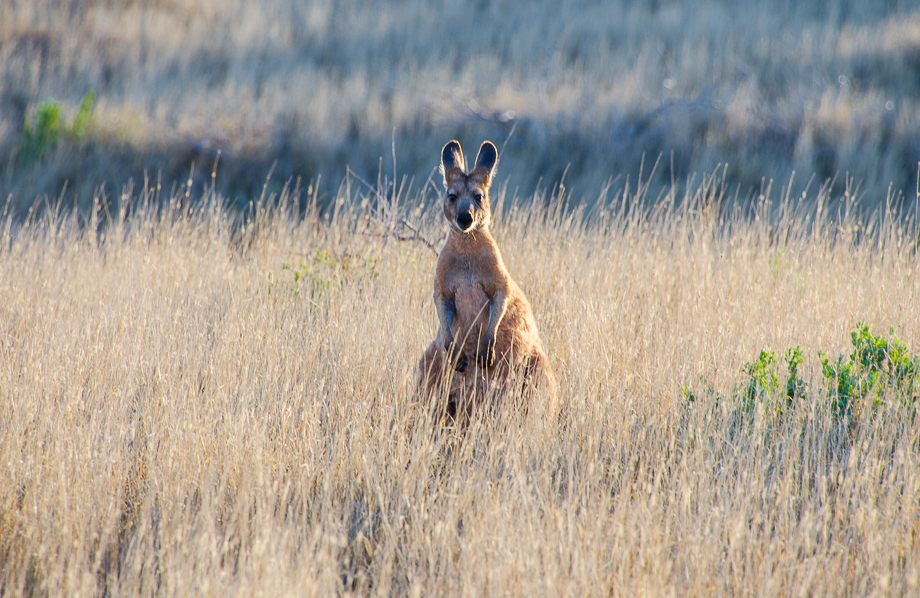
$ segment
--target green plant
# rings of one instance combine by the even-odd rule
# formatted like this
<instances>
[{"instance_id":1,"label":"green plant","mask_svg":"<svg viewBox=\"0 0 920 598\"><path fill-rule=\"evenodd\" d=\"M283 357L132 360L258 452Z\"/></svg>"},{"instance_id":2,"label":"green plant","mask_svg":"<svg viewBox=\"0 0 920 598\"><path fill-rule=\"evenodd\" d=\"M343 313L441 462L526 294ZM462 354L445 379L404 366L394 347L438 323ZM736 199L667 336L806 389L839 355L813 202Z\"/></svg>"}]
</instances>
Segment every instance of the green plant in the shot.
<instances>
[{"instance_id":1,"label":"green plant","mask_svg":"<svg viewBox=\"0 0 920 598\"><path fill-rule=\"evenodd\" d=\"M852 372L852 364L842 355L838 356L836 362L831 362L822 352L822 372L829 402L833 412L837 416L846 416L851 413L854 405L859 397L859 379Z\"/></svg>"},{"instance_id":2,"label":"green plant","mask_svg":"<svg viewBox=\"0 0 920 598\"><path fill-rule=\"evenodd\" d=\"M776 363L774 351L761 350L758 360L745 364L742 369L749 377L743 388L741 395L741 409L746 413L751 414L758 403L762 403L765 399L775 396L779 389L779 383L776 371Z\"/></svg>"},{"instance_id":3,"label":"green plant","mask_svg":"<svg viewBox=\"0 0 920 598\"><path fill-rule=\"evenodd\" d=\"M910 406L915 403L920 392L920 356L912 356L905 345L895 337L893 328L889 329L888 337L871 334L868 326L859 321L855 330L851 332L851 342L854 348L849 358L841 355L833 362L822 353L822 371L831 405L837 415L850 415L858 405L877 406L887 397L893 397Z\"/></svg>"},{"instance_id":4,"label":"green plant","mask_svg":"<svg viewBox=\"0 0 920 598\"><path fill-rule=\"evenodd\" d=\"M913 407L920 396L920 356L911 355L906 345L895 337L891 328L887 337L872 334L868 326L860 321L851 335L853 350L849 356L840 355L834 361L821 351L823 394L835 418L857 417L864 408L875 408L887 399L894 399L909 407ZM798 400L809 398L808 385L799 374L799 367L805 359L800 347L786 349L784 354L787 370L786 382L781 385L774 351L762 350L756 360L745 364L741 369L749 378L733 390L731 397L737 411L751 419L759 406L764 406L764 413L781 416ZM684 405L690 407L699 399L691 388L683 387ZM725 399L712 388L706 388L705 395L714 398L716 405Z\"/></svg>"},{"instance_id":5,"label":"green plant","mask_svg":"<svg viewBox=\"0 0 920 598\"><path fill-rule=\"evenodd\" d=\"M785 386L787 405L791 405L795 399L806 397L806 384L802 378L798 375L798 367L804 360L803 353L797 345L796 347L787 349L784 355L787 367L788 374Z\"/></svg>"},{"instance_id":6,"label":"green plant","mask_svg":"<svg viewBox=\"0 0 920 598\"><path fill-rule=\"evenodd\" d=\"M96 96L95 91L91 90L85 94L81 101L80 105L69 129L69 133L74 139L78 141L84 137L88 129L92 123L94 105Z\"/></svg>"},{"instance_id":7,"label":"green plant","mask_svg":"<svg viewBox=\"0 0 920 598\"><path fill-rule=\"evenodd\" d=\"M295 297L305 293L309 298L314 299L331 291L343 289L349 281L376 276L375 269L377 263L375 259L361 254L339 258L333 255L328 250L318 250L306 260L297 264L285 262L281 264L281 270L291 272L291 277L281 290ZM269 293L276 289L273 277L269 279Z\"/></svg>"},{"instance_id":8,"label":"green plant","mask_svg":"<svg viewBox=\"0 0 920 598\"><path fill-rule=\"evenodd\" d=\"M70 124L65 121L61 105L53 100L47 100L38 106L33 117L24 123L24 127L17 140L17 154L21 163L30 164L40 159L48 152L59 146L62 142L81 143L85 140L92 123L94 102L96 95L94 91L89 91L83 98L76 114Z\"/></svg>"},{"instance_id":9,"label":"green plant","mask_svg":"<svg viewBox=\"0 0 920 598\"><path fill-rule=\"evenodd\" d=\"M807 398L807 384L799 375L798 367L803 361L803 353L799 347L786 349L783 357L787 368L787 374L783 382L778 369L778 362L774 351L761 350L756 360L746 363L741 369L747 376L747 380L734 387L728 398L707 383L704 392L699 394L688 386L680 388L684 397L683 406L690 409L702 396L710 399L712 407L717 411L722 404L728 405L735 421L752 421L759 408L763 414L774 419L783 416L796 400Z\"/></svg>"},{"instance_id":10,"label":"green plant","mask_svg":"<svg viewBox=\"0 0 920 598\"><path fill-rule=\"evenodd\" d=\"M740 396L736 389L732 396L740 400L740 410L750 416L758 405L765 405L765 413L782 416L787 407L791 407L795 400L806 397L806 384L798 373L798 367L803 361L803 353L799 347L786 349L784 355L787 371L785 382L781 384L775 352L762 350L755 361L746 364L741 368L750 378L743 384Z\"/></svg>"},{"instance_id":11,"label":"green plant","mask_svg":"<svg viewBox=\"0 0 920 598\"><path fill-rule=\"evenodd\" d=\"M886 336L872 334L867 324L859 322L851 333L852 352L849 356L839 355L834 361L821 351L823 394L835 418L858 417L862 409L878 407L884 400L896 400L909 407L914 407L920 397L920 356L912 355L905 344L895 337L893 327ZM800 347L786 349L784 356L788 373L782 385L777 370L777 360L774 352L762 350L757 359L744 365L741 370L748 376L747 380L733 390L730 398L736 406L735 410L751 419L760 405L765 406L764 412L780 416L798 400L809 398L808 385L799 374L799 367L805 359ZM688 408L698 401L698 395L689 387L683 387L684 405ZM709 386L703 394L714 399L716 406L724 400L723 396Z\"/></svg>"}]
</instances>

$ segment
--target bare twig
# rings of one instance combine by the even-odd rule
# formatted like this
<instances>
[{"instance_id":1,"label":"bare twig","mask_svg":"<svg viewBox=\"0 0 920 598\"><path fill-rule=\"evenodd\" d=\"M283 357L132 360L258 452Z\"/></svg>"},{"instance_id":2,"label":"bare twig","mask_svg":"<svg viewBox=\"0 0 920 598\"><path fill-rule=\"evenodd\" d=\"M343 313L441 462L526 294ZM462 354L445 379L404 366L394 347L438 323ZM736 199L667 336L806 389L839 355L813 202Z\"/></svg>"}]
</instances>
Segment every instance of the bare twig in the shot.
<instances>
[{"instance_id":1,"label":"bare twig","mask_svg":"<svg viewBox=\"0 0 920 598\"><path fill-rule=\"evenodd\" d=\"M364 185L371 192L377 197L378 203L387 204L387 199L373 186L357 173L350 169L350 167L346 166L346 173L356 179Z\"/></svg>"},{"instance_id":2,"label":"bare twig","mask_svg":"<svg viewBox=\"0 0 920 598\"><path fill-rule=\"evenodd\" d=\"M426 238L413 226L406 220L402 219L400 223L404 227L409 229L413 234L412 236L403 236L394 232L394 237L400 241L420 241L423 243L438 257L439 253L433 243Z\"/></svg>"},{"instance_id":3,"label":"bare twig","mask_svg":"<svg viewBox=\"0 0 920 598\"><path fill-rule=\"evenodd\" d=\"M382 223L386 230L381 235L384 239L391 237L399 241L419 241L426 245L437 257L438 251L433 243L421 234L419 230L405 219L396 222L396 214L389 200L376 188L359 175L348 168L347 172L361 183L376 197L378 206L373 210L374 214ZM398 232L399 225L413 232L411 236L403 235ZM395 180L394 182L394 194L395 192Z\"/></svg>"}]
</instances>

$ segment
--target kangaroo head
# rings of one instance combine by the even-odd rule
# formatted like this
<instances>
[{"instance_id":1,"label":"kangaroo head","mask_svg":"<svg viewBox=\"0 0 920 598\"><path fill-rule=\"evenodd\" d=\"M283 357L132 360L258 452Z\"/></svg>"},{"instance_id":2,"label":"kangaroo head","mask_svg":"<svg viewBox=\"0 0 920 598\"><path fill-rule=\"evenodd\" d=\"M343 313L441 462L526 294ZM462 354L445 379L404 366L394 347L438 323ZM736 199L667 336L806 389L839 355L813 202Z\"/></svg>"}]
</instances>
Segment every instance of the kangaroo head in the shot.
<instances>
[{"instance_id":1,"label":"kangaroo head","mask_svg":"<svg viewBox=\"0 0 920 598\"><path fill-rule=\"evenodd\" d=\"M496 147L489 141L484 141L480 148L472 170L467 173L461 147L457 140L452 140L443 147L441 161L441 171L444 177L445 195L443 202L443 211L450 225L462 233L471 233L479 229L487 228L491 221L491 213L489 191L497 159Z\"/></svg>"}]
</instances>

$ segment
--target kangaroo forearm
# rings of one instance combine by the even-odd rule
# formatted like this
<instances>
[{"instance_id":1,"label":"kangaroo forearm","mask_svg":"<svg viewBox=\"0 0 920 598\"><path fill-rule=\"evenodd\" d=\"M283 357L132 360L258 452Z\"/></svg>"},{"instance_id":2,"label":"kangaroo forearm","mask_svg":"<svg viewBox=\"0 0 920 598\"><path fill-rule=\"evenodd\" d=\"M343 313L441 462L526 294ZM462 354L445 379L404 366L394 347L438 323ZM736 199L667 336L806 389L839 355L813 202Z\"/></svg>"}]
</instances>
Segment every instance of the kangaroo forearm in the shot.
<instances>
[{"instance_id":1,"label":"kangaroo forearm","mask_svg":"<svg viewBox=\"0 0 920 598\"><path fill-rule=\"evenodd\" d=\"M498 327L506 312L507 308L507 303L508 293L503 290L499 290L491 298L489 304L489 319L487 332L490 337L494 338Z\"/></svg>"},{"instance_id":2,"label":"kangaroo forearm","mask_svg":"<svg viewBox=\"0 0 920 598\"><path fill-rule=\"evenodd\" d=\"M445 331L447 344L453 342L454 336L452 326L453 320L455 313L455 307L452 301L442 298L437 300L437 309L440 327Z\"/></svg>"}]
</instances>

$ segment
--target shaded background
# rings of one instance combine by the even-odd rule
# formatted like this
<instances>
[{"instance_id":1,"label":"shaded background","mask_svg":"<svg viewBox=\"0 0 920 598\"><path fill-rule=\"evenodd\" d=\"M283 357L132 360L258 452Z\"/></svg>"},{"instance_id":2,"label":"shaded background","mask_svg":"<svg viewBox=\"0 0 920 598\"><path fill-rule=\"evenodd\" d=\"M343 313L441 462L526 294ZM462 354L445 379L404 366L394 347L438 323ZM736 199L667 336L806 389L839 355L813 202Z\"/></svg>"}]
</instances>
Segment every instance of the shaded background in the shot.
<instances>
[{"instance_id":1,"label":"shaded background","mask_svg":"<svg viewBox=\"0 0 920 598\"><path fill-rule=\"evenodd\" d=\"M442 143L457 137L471 154L484 137L505 145L500 181L525 196L564 177L573 200L593 201L609 182L620 187L660 159L651 184L659 188L724 167L726 182L743 201L775 179L774 187L787 186L794 170L793 194L832 181L840 194L848 177L867 209L885 202L891 188L913 205L920 149L920 10L915 3L886 0L616 1L429 1L155 0L6 0L0 4L0 199L21 212L43 196L88 205L103 183L105 195L117 195L128 180L159 182L165 189L191 181L194 194L208 184L219 151L216 189L234 202L246 202L260 194L270 173L269 192L291 180L318 181L320 199L329 201L350 170L372 182L382 173L408 176L418 190L434 172ZM62 133L45 140L36 124L43 102L59 106ZM85 129L73 130L80 104L88 92L96 93Z\"/></svg>"}]
</instances>

